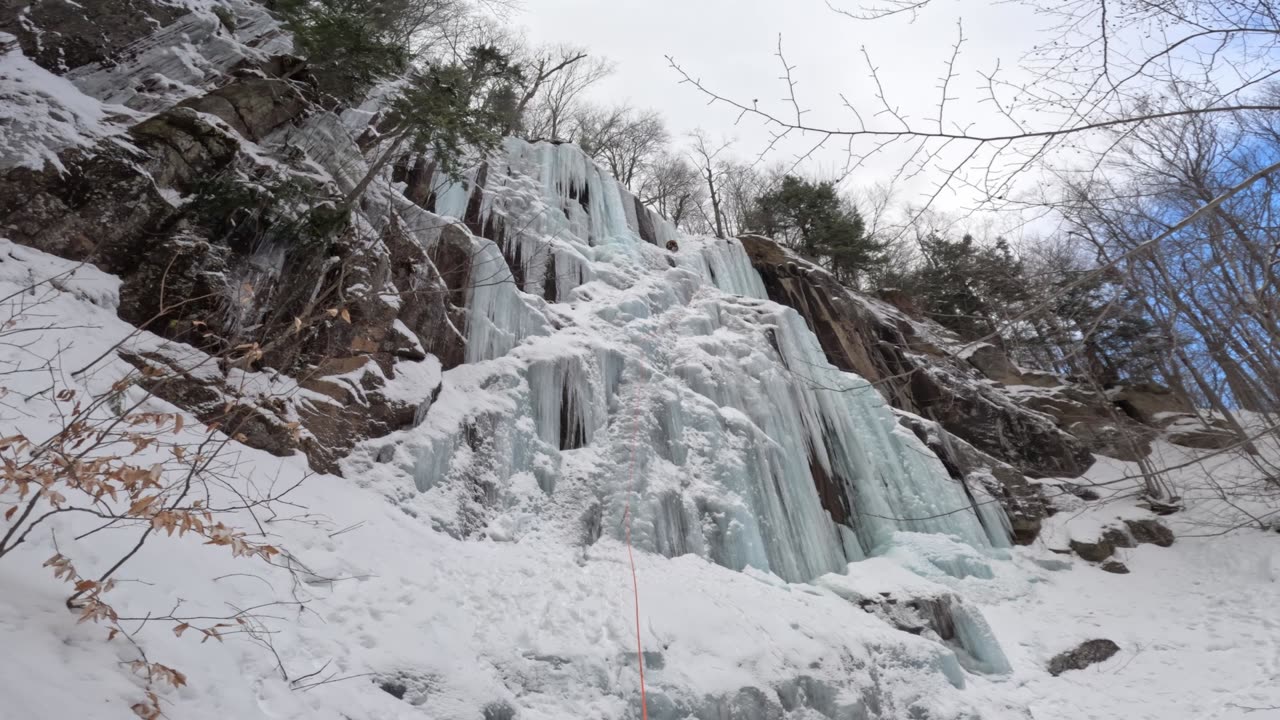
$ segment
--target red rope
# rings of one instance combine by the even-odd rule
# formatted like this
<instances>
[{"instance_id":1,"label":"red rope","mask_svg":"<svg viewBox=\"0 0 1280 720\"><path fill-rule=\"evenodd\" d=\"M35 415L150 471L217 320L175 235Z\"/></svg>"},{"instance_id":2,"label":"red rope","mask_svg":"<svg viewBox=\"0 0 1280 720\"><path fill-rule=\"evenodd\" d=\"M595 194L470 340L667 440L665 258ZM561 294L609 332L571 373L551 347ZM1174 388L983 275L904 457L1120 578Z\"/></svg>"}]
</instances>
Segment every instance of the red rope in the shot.
<instances>
[{"instance_id":1,"label":"red rope","mask_svg":"<svg viewBox=\"0 0 1280 720\"><path fill-rule=\"evenodd\" d=\"M631 511L631 499L634 493L637 467L637 457L640 405L637 404L633 423L630 476L624 518L626 525L626 542L633 589L637 651L641 696L642 720L647 720L647 703L640 621L640 603L638 591L638 582L631 541L632 518Z\"/></svg>"}]
</instances>

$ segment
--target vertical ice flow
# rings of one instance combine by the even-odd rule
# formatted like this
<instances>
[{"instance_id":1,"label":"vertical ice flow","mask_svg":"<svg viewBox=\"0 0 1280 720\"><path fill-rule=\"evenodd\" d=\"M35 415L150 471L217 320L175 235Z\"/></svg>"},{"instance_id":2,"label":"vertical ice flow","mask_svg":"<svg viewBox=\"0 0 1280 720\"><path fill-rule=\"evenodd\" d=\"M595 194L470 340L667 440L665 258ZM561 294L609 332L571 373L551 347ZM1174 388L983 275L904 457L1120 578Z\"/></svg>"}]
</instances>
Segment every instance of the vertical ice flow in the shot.
<instances>
[{"instance_id":1,"label":"vertical ice flow","mask_svg":"<svg viewBox=\"0 0 1280 720\"><path fill-rule=\"evenodd\" d=\"M657 216L637 208L631 194L571 145L529 144L512 140L486 173L482 221L492 239L477 238L468 314L468 381L495 393L476 377L488 372L516 379L503 387L512 409L485 416L481 430L494 436L478 442L475 422L465 433L455 417L424 418L414 471L420 489L431 489L452 477L480 477L500 495L513 475L533 472L545 491L597 498L606 515L604 528L618 529L629 486L626 470L633 456L639 469L632 502L637 511L633 533L639 544L666 555L693 553L733 568L752 566L795 582L808 580L891 547L898 532L946 534L975 549L1008 544L1003 512L982 493L972 499L916 437L900 428L877 390L864 380L834 368L799 314L768 301L766 291L739 241L683 236ZM459 213L467 192L448 186L437 194ZM680 246L673 254L664 248L668 238Z\"/></svg>"}]
</instances>

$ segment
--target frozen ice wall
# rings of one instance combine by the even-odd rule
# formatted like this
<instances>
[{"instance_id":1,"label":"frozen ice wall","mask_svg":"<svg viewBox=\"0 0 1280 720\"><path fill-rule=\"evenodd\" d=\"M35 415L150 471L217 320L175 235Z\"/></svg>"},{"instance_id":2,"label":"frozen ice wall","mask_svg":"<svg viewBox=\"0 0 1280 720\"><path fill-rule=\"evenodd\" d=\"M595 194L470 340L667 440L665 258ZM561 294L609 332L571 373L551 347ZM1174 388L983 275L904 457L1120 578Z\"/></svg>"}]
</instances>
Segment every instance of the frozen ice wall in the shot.
<instances>
[{"instance_id":1,"label":"frozen ice wall","mask_svg":"<svg viewBox=\"0 0 1280 720\"><path fill-rule=\"evenodd\" d=\"M975 549L1007 544L1005 523L950 478L934 455L897 423L875 387L828 364L816 338L796 312L767 300L762 283L738 241L681 236L572 146L510 141L502 158L456 182L440 181L433 189L434 211L463 220L479 235L469 304L467 365L446 374L442 393L407 439L406 465L418 488L456 500L465 511L446 504L438 523L459 533L512 533L512 513L538 514L540 532L557 531L574 538L618 533L628 500L636 511L632 534L639 545L666 556L694 553L735 569L752 566L791 581L809 580L891 547L898 531L946 534ZM541 497L526 497L535 484Z\"/></svg>"}]
</instances>

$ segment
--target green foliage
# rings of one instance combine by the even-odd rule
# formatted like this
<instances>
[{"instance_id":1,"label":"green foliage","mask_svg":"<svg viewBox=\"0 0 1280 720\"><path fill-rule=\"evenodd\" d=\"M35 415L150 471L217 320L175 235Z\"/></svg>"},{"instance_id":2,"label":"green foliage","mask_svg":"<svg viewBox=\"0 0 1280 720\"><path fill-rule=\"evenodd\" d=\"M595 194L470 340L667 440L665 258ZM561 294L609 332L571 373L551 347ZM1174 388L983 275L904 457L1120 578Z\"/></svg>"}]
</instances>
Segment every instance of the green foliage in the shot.
<instances>
[{"instance_id":1,"label":"green foliage","mask_svg":"<svg viewBox=\"0 0 1280 720\"><path fill-rule=\"evenodd\" d=\"M311 197L312 189L293 178L257 183L235 175L223 174L206 179L199 183L184 209L194 224L206 230L214 241L224 243L241 252L249 252L264 241L280 242L293 249L324 248L349 225L349 213L330 203L315 203Z\"/></svg>"},{"instance_id":2,"label":"green foliage","mask_svg":"<svg viewBox=\"0 0 1280 720\"><path fill-rule=\"evenodd\" d=\"M514 110L515 86L522 78L522 69L504 52L492 45L471 47L464 62L429 66L412 74L408 84L394 103L391 112L399 132L404 133L416 152L429 151L443 172L456 176L469 149L487 153L498 146Z\"/></svg>"},{"instance_id":3,"label":"green foliage","mask_svg":"<svg viewBox=\"0 0 1280 720\"><path fill-rule=\"evenodd\" d=\"M1060 348L1072 348L1071 367L1107 385L1120 381L1149 381L1161 376L1160 362L1168 355L1171 341L1147 316L1133 290L1123 284L1080 268L1063 268L1061 273L1046 284L1046 295L1052 302L1045 312L1048 327L1043 334ZM1074 284L1088 278L1084 283Z\"/></svg>"},{"instance_id":4,"label":"green foliage","mask_svg":"<svg viewBox=\"0 0 1280 720\"><path fill-rule=\"evenodd\" d=\"M1011 309L1023 305L1031 296L1023 265L1004 239L999 239L990 246L979 244L969 234L956 241L935 234L920 239L919 244L925 262L905 272L883 278L882 284L895 286L912 296L927 316L970 341L1000 330L1000 319L1012 316Z\"/></svg>"},{"instance_id":5,"label":"green foliage","mask_svg":"<svg viewBox=\"0 0 1280 720\"><path fill-rule=\"evenodd\" d=\"M403 0L279 0L276 5L288 28L294 35L296 49L308 60L327 90L340 98L349 100L358 98L378 80L407 71L410 59L408 43L402 29L403 18L410 6Z\"/></svg>"},{"instance_id":6,"label":"green foliage","mask_svg":"<svg viewBox=\"0 0 1280 720\"><path fill-rule=\"evenodd\" d=\"M237 19L233 12L226 8L221 6L215 6L212 11L223 26L229 32L234 33L237 28Z\"/></svg>"},{"instance_id":7,"label":"green foliage","mask_svg":"<svg viewBox=\"0 0 1280 720\"><path fill-rule=\"evenodd\" d=\"M748 220L754 229L776 238L806 254L826 259L828 267L842 280L855 284L860 275L874 272L883 262L884 245L866 234L862 218L852 206L840 197L834 184L830 182L811 182L788 174L776 188L758 197Z\"/></svg>"},{"instance_id":8,"label":"green foliage","mask_svg":"<svg viewBox=\"0 0 1280 720\"><path fill-rule=\"evenodd\" d=\"M1016 360L1030 366L1086 375L1104 386L1122 380L1148 380L1158 376L1160 358L1167 353L1168 343L1143 311L1140 299L1122 285L1061 256L1030 271L1003 239L983 245L967 234L958 240L932 235L919 239L922 263L880 278L881 287L893 287L910 296L926 316L970 342L985 337L1002 346Z\"/></svg>"}]
</instances>

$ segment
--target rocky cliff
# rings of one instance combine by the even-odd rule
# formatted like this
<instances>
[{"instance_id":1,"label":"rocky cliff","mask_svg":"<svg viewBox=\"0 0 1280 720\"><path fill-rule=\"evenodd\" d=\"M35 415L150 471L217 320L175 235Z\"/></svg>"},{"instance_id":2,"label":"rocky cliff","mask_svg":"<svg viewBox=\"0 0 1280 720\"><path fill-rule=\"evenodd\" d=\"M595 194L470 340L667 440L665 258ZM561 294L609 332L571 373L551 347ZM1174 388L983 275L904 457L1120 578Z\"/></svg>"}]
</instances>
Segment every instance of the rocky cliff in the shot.
<instances>
[{"instance_id":1,"label":"rocky cliff","mask_svg":"<svg viewBox=\"0 0 1280 720\"><path fill-rule=\"evenodd\" d=\"M658 717L941 717L966 677L1008 673L1008 661L979 613L935 586L912 597L862 591L837 575L867 557L898 554L925 576L982 577L1009 542L1030 543L1054 504L1044 491L1085 472L1097 453L1141 455L1151 427L1189 413L1157 389L1086 389L1061 378L1016 367L993 346L971 347L893 305L844 289L822 270L764 238L723 239L684 237L573 147L508 140L502 151L457 179L439 176L427 156L402 156L353 208L339 202L368 169L366 130L377 107L337 107L321 96L307 66L263 6L240 0L192 4L125 2L6 4L0 11L0 51L15 80L16 132L0 143L0 237L118 277L118 315L139 331L112 351L136 369L146 389L252 447L285 457L300 451L316 472L344 474L435 533L460 541L545 542L582 562L634 524L636 545L664 558L701 557L711 566L798 584L822 578L823 603L873 614L897 629L864 657L843 634L832 651L743 658L758 674L717 684L673 670L657 673ZM607 679L619 660L582 650L520 655L509 648L520 694L627 696ZM456 682L385 669L383 691L434 698L432 683ZM904 688L923 676L936 698Z\"/></svg>"}]
</instances>

